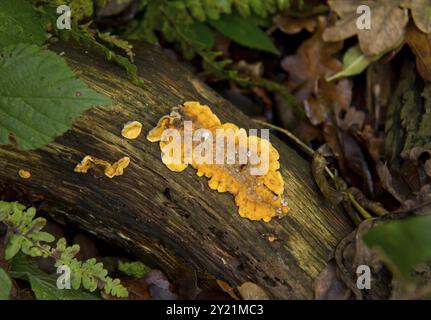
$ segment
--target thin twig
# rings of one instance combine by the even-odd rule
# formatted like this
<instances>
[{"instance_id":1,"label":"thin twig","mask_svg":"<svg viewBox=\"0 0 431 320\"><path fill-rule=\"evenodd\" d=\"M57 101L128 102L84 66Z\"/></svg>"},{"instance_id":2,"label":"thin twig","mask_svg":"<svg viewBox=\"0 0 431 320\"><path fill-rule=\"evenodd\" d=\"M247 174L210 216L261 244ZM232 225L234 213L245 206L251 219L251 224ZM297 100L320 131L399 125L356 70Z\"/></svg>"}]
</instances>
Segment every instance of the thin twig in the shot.
<instances>
[{"instance_id":1,"label":"thin twig","mask_svg":"<svg viewBox=\"0 0 431 320\"><path fill-rule=\"evenodd\" d=\"M297 137L293 133L286 129L266 122L258 119L252 119L257 123L267 127L271 128L284 134L291 140L299 146L305 153L311 157L313 157L316 151L307 145ZM364 208L363 208L355 198L353 194L346 190L346 193L355 208L361 215L365 219L369 219L373 216ZM336 177L334 173L325 165L325 170L329 177L334 181Z\"/></svg>"}]
</instances>

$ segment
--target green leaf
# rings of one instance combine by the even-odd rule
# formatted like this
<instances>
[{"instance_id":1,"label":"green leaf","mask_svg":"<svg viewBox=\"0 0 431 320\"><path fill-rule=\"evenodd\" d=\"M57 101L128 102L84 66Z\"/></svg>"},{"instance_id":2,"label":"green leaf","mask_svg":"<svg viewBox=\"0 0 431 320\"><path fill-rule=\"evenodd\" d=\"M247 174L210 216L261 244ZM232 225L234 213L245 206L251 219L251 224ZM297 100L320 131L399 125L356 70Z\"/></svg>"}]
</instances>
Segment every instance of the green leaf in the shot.
<instances>
[{"instance_id":1,"label":"green leaf","mask_svg":"<svg viewBox=\"0 0 431 320\"><path fill-rule=\"evenodd\" d=\"M371 248L376 247L380 249L388 260L389 265L393 267L394 271L399 273L406 279L410 279L415 266L422 263L426 263L431 261L431 215L426 216L422 216L400 220L392 221L388 223L380 224L371 229L363 238L366 244Z\"/></svg>"},{"instance_id":2,"label":"green leaf","mask_svg":"<svg viewBox=\"0 0 431 320\"><path fill-rule=\"evenodd\" d=\"M212 49L214 42L214 34L212 30L205 24L200 22L194 22L193 24L185 25L183 31L187 38L196 45L201 46L206 49Z\"/></svg>"},{"instance_id":3,"label":"green leaf","mask_svg":"<svg viewBox=\"0 0 431 320\"><path fill-rule=\"evenodd\" d=\"M230 15L223 15L218 21L209 20L209 23L217 30L241 45L270 52L278 55L279 51L272 42L271 38L256 25L256 20L252 18L242 17L236 14L232 14Z\"/></svg>"},{"instance_id":4,"label":"green leaf","mask_svg":"<svg viewBox=\"0 0 431 320\"><path fill-rule=\"evenodd\" d=\"M0 267L0 300L9 300L10 295L12 287L12 282L8 274L5 270Z\"/></svg>"},{"instance_id":5,"label":"green leaf","mask_svg":"<svg viewBox=\"0 0 431 320\"><path fill-rule=\"evenodd\" d=\"M341 77L347 77L357 75L363 72L368 66L372 62L377 60L382 56L372 57L368 56L363 53L358 45L354 45L347 50L343 57L343 69L337 73L333 75L326 78L327 81L331 81L337 79Z\"/></svg>"},{"instance_id":6,"label":"green leaf","mask_svg":"<svg viewBox=\"0 0 431 320\"><path fill-rule=\"evenodd\" d=\"M12 259L20 250L24 241L27 240L22 235L12 234L8 240L8 243L5 250L5 259L8 260Z\"/></svg>"},{"instance_id":7,"label":"green leaf","mask_svg":"<svg viewBox=\"0 0 431 320\"><path fill-rule=\"evenodd\" d=\"M129 296L129 294L127 290L124 286L122 286L119 279L113 279L107 276L105 285L104 290L107 294L121 298L125 298Z\"/></svg>"},{"instance_id":8,"label":"green leaf","mask_svg":"<svg viewBox=\"0 0 431 320\"><path fill-rule=\"evenodd\" d=\"M36 44L40 45L45 42L46 36L39 18L35 11L33 9L30 1L26 0L0 0L0 48L13 44L22 43Z\"/></svg>"},{"instance_id":9,"label":"green leaf","mask_svg":"<svg viewBox=\"0 0 431 320\"><path fill-rule=\"evenodd\" d=\"M360 48L358 44L351 47L346 51L343 57L343 69L337 73L331 76L326 77L326 81L331 81L341 77L347 77L357 75L363 72L367 68L369 64L380 59L384 55L389 52L399 47L403 42L405 38L403 34L394 46L385 51L380 54L373 56L368 56L363 53Z\"/></svg>"},{"instance_id":10,"label":"green leaf","mask_svg":"<svg viewBox=\"0 0 431 320\"><path fill-rule=\"evenodd\" d=\"M119 261L118 268L118 270L129 276L131 276L135 278L140 278L144 277L147 273L151 271L151 268L147 266L141 262L137 261L138 262L127 262Z\"/></svg>"},{"instance_id":11,"label":"green leaf","mask_svg":"<svg viewBox=\"0 0 431 320\"><path fill-rule=\"evenodd\" d=\"M0 52L0 144L8 144L8 132L13 133L20 148L24 150L36 149L48 143L68 130L74 117L78 116L84 111L95 105L106 105L111 103L110 99L92 90L82 81L76 78L63 59L54 53L34 45L26 45L20 44L16 46L9 46Z\"/></svg>"},{"instance_id":12,"label":"green leaf","mask_svg":"<svg viewBox=\"0 0 431 320\"><path fill-rule=\"evenodd\" d=\"M41 300L96 300L100 299L98 295L79 290L69 289L57 289L57 278L60 274L56 274L50 275L40 270L35 262L30 260L24 254L18 254L12 261L11 269L10 273L11 277L28 281L35 295L36 299Z\"/></svg>"}]
</instances>

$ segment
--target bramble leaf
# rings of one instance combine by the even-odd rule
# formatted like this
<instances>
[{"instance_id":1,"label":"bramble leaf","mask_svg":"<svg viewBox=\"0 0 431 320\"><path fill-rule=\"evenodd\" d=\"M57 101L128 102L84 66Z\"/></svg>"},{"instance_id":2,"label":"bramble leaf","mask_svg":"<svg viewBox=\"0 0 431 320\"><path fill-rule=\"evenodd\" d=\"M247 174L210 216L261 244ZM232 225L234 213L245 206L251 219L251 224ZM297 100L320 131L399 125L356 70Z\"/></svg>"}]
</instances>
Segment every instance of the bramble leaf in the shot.
<instances>
[{"instance_id":1,"label":"bramble leaf","mask_svg":"<svg viewBox=\"0 0 431 320\"><path fill-rule=\"evenodd\" d=\"M110 99L92 90L82 81L76 78L63 59L54 53L34 45L26 45L20 44L15 46L9 46L0 51L0 144L7 144L9 132L14 135L19 147L24 150L36 149L48 143L68 130L74 117L93 106L111 104Z\"/></svg>"},{"instance_id":2,"label":"bramble leaf","mask_svg":"<svg viewBox=\"0 0 431 320\"><path fill-rule=\"evenodd\" d=\"M24 43L41 45L45 41L46 35L39 18L33 9L30 1L26 0L2 0L0 3L0 47L4 47L10 45L20 43Z\"/></svg>"}]
</instances>

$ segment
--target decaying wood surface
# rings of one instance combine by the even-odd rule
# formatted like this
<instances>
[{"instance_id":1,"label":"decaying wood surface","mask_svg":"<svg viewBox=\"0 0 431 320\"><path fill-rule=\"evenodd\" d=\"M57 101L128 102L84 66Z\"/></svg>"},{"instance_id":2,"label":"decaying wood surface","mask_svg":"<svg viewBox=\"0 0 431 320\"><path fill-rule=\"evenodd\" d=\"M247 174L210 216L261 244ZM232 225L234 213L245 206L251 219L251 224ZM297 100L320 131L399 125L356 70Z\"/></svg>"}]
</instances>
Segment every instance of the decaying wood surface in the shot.
<instances>
[{"instance_id":1,"label":"decaying wood surface","mask_svg":"<svg viewBox=\"0 0 431 320\"><path fill-rule=\"evenodd\" d=\"M2 182L13 183L45 197L43 205L54 219L67 219L94 234L156 264L173 278L179 265L187 261L199 271L206 272L235 286L249 280L265 289L272 298L309 298L313 297L312 282L324 267L338 241L351 231L352 226L344 214L324 201L316 188L310 173L310 163L272 135L271 140L280 153L281 172L285 180L286 195L291 211L288 216L268 223L250 221L239 216L232 196L227 193L222 194L209 190L205 177L197 177L194 170L190 168L181 173L170 172L161 161L159 145L146 141L145 135L170 108L189 100L196 100L209 105L223 122L231 122L247 129L258 127L251 120L201 82L177 62L164 55L159 49L144 44L137 52L136 61L145 83L143 88L130 84L122 70L98 56L79 48L64 44L55 44L54 49L59 52L64 51L68 62L92 88L109 96L115 101L113 106L94 108L76 120L71 130L48 146L33 152L21 152L10 146L0 148L0 167ZM86 154L113 162L125 156L131 157L131 164L122 176L111 179L75 173L74 168ZM134 119L144 124L143 134L136 140L126 140L120 134L124 124ZM32 175L28 180L20 179L17 172L23 168L30 170ZM275 236L275 241L267 240Z\"/></svg>"}]
</instances>

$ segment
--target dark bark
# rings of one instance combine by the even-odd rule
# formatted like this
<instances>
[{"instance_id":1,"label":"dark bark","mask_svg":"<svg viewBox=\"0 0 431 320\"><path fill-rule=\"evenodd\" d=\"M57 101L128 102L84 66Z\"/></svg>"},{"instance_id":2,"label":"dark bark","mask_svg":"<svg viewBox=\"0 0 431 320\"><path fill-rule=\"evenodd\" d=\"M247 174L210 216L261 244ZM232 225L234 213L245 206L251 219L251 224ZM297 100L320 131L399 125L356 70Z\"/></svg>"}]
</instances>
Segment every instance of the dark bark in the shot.
<instances>
[{"instance_id":1,"label":"dark bark","mask_svg":"<svg viewBox=\"0 0 431 320\"><path fill-rule=\"evenodd\" d=\"M285 180L286 195L291 212L288 216L268 223L250 221L239 216L232 195L210 191L205 177L199 178L191 167L181 173L170 172L160 160L159 146L146 140L145 135L171 107L189 100L196 100L209 105L223 122L231 122L245 128L257 128L256 124L200 81L177 62L168 58L156 48L144 44L138 51L136 61L145 84L142 88L129 83L122 70L98 56L87 52L83 49L64 44L55 44L54 50L63 51L68 62L92 88L113 98L114 106L93 108L75 121L72 129L53 143L37 151L21 152L9 146L0 148L1 181L12 181L26 189L44 195L44 205L54 219L66 218L88 231L122 247L140 257L148 258L171 276L175 276L175 269L186 260L199 270L207 272L234 285L249 281L259 284L274 298L312 298L312 281L324 267L336 244L353 229L344 214L324 201L316 188L310 173L310 165L293 150L272 136L272 142L280 153L281 172ZM128 155L132 160L123 177L95 179L91 174L76 174L73 167L86 155L91 155L113 162ZM143 135L137 140L125 140L120 134L123 124L132 120L138 120L144 124ZM17 171L22 168L30 169L32 178L25 180L18 178ZM269 242L266 235L274 235L278 240Z\"/></svg>"}]
</instances>

